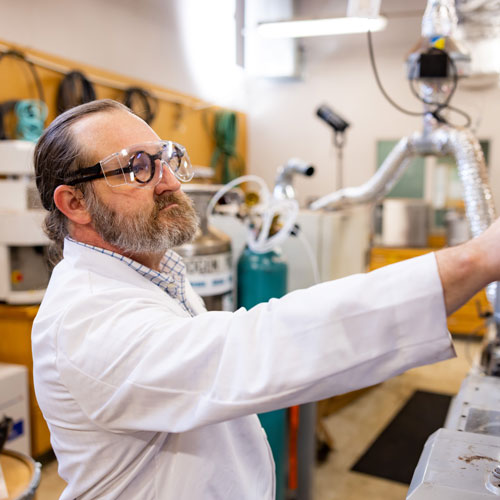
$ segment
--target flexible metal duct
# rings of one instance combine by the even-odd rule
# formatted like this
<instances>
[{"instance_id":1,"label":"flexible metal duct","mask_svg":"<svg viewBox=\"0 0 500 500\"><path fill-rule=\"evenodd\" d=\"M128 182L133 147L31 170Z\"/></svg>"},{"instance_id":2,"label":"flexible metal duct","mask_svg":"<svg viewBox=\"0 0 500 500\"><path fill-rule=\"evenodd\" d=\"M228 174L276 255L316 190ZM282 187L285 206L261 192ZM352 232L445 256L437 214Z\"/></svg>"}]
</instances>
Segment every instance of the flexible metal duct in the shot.
<instances>
[{"instance_id":1,"label":"flexible metal duct","mask_svg":"<svg viewBox=\"0 0 500 500\"><path fill-rule=\"evenodd\" d=\"M454 35L457 25L457 17L454 0L429 0L426 7L422 21L422 37L431 38L435 36L446 37L451 37Z\"/></svg>"},{"instance_id":2,"label":"flexible metal duct","mask_svg":"<svg viewBox=\"0 0 500 500\"><path fill-rule=\"evenodd\" d=\"M489 186L483 152L479 142L472 132L467 129L457 129L441 124L431 126L428 121L423 133L416 133L409 137L401 139L388 156L374 176L364 184L358 187L345 188L325 196L317 200L310 205L311 209L315 210L327 207L333 210L340 209L352 205L366 203L375 203L385 196L402 175L408 166L412 157L429 155L442 156L450 155L454 157L457 164L459 176L464 189L464 198L467 216L473 237L478 236L492 223L496 216L491 190ZM488 297L491 302L495 302L496 283L488 286Z\"/></svg>"},{"instance_id":3,"label":"flexible metal duct","mask_svg":"<svg viewBox=\"0 0 500 500\"><path fill-rule=\"evenodd\" d=\"M343 208L347 206L377 201L385 196L391 189L403 174L407 168L410 160L414 153L411 146L412 142L411 138L406 137L401 139L388 156L372 178L362 185L357 187L348 187L329 194L317 200L310 205L311 210L317 210L326 207L332 210Z\"/></svg>"},{"instance_id":4,"label":"flexible metal duct","mask_svg":"<svg viewBox=\"0 0 500 500\"><path fill-rule=\"evenodd\" d=\"M467 217L469 221L472 235L476 237L484 231L492 223L496 216L491 190L488 181L484 157L479 141L469 130L448 129L446 132L447 138L446 150L456 159L459 176L463 186Z\"/></svg>"},{"instance_id":5,"label":"flexible metal duct","mask_svg":"<svg viewBox=\"0 0 500 500\"><path fill-rule=\"evenodd\" d=\"M491 191L488 181L484 157L479 141L475 137L469 130L462 130L450 129L448 133L449 138L448 145L449 151L455 158L457 163L459 176L464 190L464 198L467 217L473 238L479 235L496 219L496 214ZM499 308L500 304L497 297L497 281L487 286L487 296L495 311L495 317L498 321Z\"/></svg>"},{"instance_id":6,"label":"flexible metal duct","mask_svg":"<svg viewBox=\"0 0 500 500\"><path fill-rule=\"evenodd\" d=\"M495 217L495 211L491 191L489 187L484 159L479 142L470 131L451 128L445 125L439 125L432 129L403 138L396 145L372 178L361 186L346 188L329 194L317 200L310 205L311 209L315 210L327 207L332 210L339 209L351 205L374 202L378 201L386 195L403 174L413 157L431 155L441 156L452 155L457 163L459 175L464 187L464 197L467 213L473 236L477 236L489 226Z\"/></svg>"}]
</instances>

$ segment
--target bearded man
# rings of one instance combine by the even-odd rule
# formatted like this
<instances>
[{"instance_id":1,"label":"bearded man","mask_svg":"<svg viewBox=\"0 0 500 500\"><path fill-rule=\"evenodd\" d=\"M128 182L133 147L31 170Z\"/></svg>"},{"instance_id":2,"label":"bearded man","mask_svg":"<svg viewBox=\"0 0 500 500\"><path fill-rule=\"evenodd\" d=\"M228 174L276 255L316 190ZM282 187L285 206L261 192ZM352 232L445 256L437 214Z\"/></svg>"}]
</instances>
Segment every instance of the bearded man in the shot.
<instances>
[{"instance_id":1,"label":"bearded man","mask_svg":"<svg viewBox=\"0 0 500 500\"><path fill-rule=\"evenodd\" d=\"M41 136L35 151L35 172L42 203L47 210L46 231L54 243L56 265L32 330L35 387L38 401L51 432L51 442L59 463L59 474L68 484L61 499L99 499L184 500L205 499L272 500L275 494L273 458L256 413L301 404L372 385L412 367L454 356L445 317L489 282L500 279L500 227L498 223L472 242L365 274L318 285L257 306L248 311L207 312L186 279L184 264L171 248L191 240L196 230L196 216L189 200L179 187L192 176L189 158L182 145L160 139L150 127L127 108L109 99L81 105L60 115Z\"/></svg>"}]
</instances>

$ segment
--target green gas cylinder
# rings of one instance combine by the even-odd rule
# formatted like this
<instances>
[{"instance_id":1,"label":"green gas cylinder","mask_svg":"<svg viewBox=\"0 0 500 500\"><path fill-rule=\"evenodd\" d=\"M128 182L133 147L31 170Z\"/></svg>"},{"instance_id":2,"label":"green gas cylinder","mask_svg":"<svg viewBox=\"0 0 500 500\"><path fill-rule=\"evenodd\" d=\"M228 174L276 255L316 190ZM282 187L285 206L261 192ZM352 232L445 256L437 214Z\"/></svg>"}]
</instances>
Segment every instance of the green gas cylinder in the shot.
<instances>
[{"instance_id":1,"label":"green gas cylinder","mask_svg":"<svg viewBox=\"0 0 500 500\"><path fill-rule=\"evenodd\" d=\"M266 302L272 298L279 298L287 293L287 265L278 249L264 253L256 253L246 247L238 261L237 276L237 306L248 309L262 302ZM258 415L267 436L274 458L276 470L276 500L284 500L286 492L287 472L287 457L288 453L287 446L287 409L282 409Z\"/></svg>"},{"instance_id":2,"label":"green gas cylinder","mask_svg":"<svg viewBox=\"0 0 500 500\"><path fill-rule=\"evenodd\" d=\"M248 309L262 302L266 302L272 298L279 298L287 293L287 265L278 249L264 253L258 253L254 252L247 247L244 250L238 262L237 277L238 286L237 291L237 299L238 307L244 307Z\"/></svg>"}]
</instances>

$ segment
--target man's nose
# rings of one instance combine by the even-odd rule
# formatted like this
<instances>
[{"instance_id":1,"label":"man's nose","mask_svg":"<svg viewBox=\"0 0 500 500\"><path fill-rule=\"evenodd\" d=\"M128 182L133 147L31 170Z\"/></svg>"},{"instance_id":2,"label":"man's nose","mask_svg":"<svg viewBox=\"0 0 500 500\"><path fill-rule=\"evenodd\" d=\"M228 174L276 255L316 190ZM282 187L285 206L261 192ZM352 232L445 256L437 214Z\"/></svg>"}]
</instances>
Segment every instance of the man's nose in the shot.
<instances>
[{"instance_id":1,"label":"man's nose","mask_svg":"<svg viewBox=\"0 0 500 500\"><path fill-rule=\"evenodd\" d=\"M181 184L179 180L173 175L168 166L165 162L161 161L160 164L160 168L162 168L162 177L159 183L155 186L155 190L156 194L161 194L167 191L176 191L180 189Z\"/></svg>"}]
</instances>

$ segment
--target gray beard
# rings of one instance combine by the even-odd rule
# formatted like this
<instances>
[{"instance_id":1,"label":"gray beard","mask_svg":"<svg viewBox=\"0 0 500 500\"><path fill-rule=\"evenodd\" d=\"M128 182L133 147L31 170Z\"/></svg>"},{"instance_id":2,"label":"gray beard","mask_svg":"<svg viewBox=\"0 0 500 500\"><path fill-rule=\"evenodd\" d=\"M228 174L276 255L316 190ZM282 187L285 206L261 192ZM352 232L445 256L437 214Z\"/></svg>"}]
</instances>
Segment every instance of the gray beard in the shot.
<instances>
[{"instance_id":1,"label":"gray beard","mask_svg":"<svg viewBox=\"0 0 500 500\"><path fill-rule=\"evenodd\" d=\"M192 240L198 226L198 219L191 199L181 191L155 196L155 205L151 213L140 212L130 215L117 213L108 207L93 193L86 197L87 208L92 218L94 228L99 235L108 243L127 253L164 253L169 249L179 246ZM160 211L170 203L175 203L179 206L169 208L164 213Z\"/></svg>"}]
</instances>

